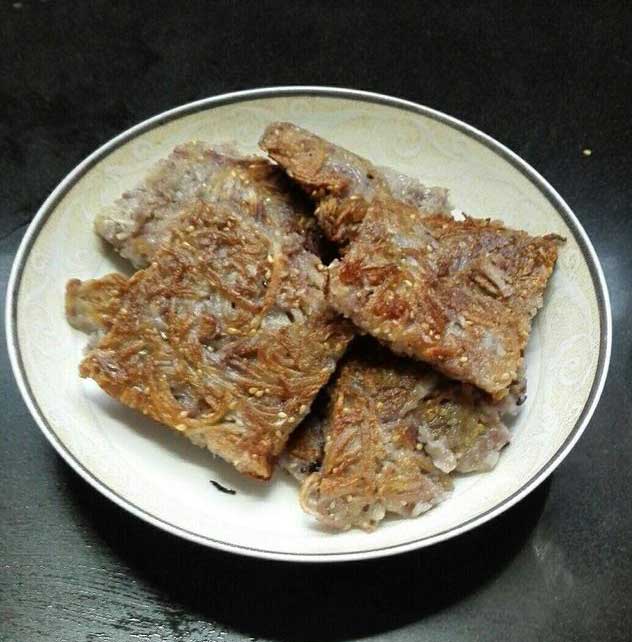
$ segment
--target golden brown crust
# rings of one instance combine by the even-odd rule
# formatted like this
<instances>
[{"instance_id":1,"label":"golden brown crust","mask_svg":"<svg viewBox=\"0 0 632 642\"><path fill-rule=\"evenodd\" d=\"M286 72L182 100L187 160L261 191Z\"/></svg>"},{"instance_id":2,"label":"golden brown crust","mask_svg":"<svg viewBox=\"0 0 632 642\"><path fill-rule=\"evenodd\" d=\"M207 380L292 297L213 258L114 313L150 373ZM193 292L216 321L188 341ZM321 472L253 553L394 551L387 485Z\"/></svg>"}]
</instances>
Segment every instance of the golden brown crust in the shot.
<instances>
[{"instance_id":1,"label":"golden brown crust","mask_svg":"<svg viewBox=\"0 0 632 642\"><path fill-rule=\"evenodd\" d=\"M171 227L171 237L155 255L151 266L136 273L128 282L124 302L110 330L80 364L80 375L93 378L109 395L171 427L234 464L241 471L266 480L290 433L307 413L313 398L331 375L353 332L328 306L324 296L325 274L318 259L302 247L303 237L266 227L243 215L239 209L199 204L179 217Z\"/></svg>"},{"instance_id":2,"label":"golden brown crust","mask_svg":"<svg viewBox=\"0 0 632 642\"><path fill-rule=\"evenodd\" d=\"M306 453L316 470L303 484L300 497L303 508L326 525L343 530L354 526L372 530L388 511L407 517L416 516L445 498L451 484L446 474L456 472L489 471L495 466L501 449L510 441L510 433L501 418L506 409L475 387L446 379L423 364L395 356L374 342L366 339L357 342L339 369L337 379L328 385L331 402L315 427L325 435L324 443L315 435L311 441L308 431L315 428L306 423L296 441L297 451Z\"/></svg>"},{"instance_id":3,"label":"golden brown crust","mask_svg":"<svg viewBox=\"0 0 632 642\"><path fill-rule=\"evenodd\" d=\"M98 214L95 224L97 232L137 267L145 267L163 242L168 239L171 225L181 212L197 201L237 208L246 217L266 226L300 234L305 240L306 247L314 252L318 248L319 232L305 198L290 183L282 171L263 157L243 156L233 150L221 147L212 147L200 141L192 141L176 147L169 156L155 164L140 184Z\"/></svg>"},{"instance_id":4,"label":"golden brown crust","mask_svg":"<svg viewBox=\"0 0 632 642\"><path fill-rule=\"evenodd\" d=\"M430 363L446 375L473 384L494 395L503 396L520 371L531 322L542 302L543 293L555 263L560 239L554 235L536 237L504 227L500 222L467 218L459 222L446 215L422 216L417 210L393 199L379 199L372 203L355 240L342 259L330 265L330 299L333 305L360 328L382 341L395 351Z\"/></svg>"},{"instance_id":5,"label":"golden brown crust","mask_svg":"<svg viewBox=\"0 0 632 642\"><path fill-rule=\"evenodd\" d=\"M399 174L386 168L378 168L369 161L310 132L290 123L277 122L267 127L260 141L260 147L288 173L318 204L315 214L323 230L329 239L339 244L345 244L354 238L370 204L374 198L392 196L429 213L444 211L447 207L447 190L440 188L427 188L416 180Z\"/></svg>"},{"instance_id":6,"label":"golden brown crust","mask_svg":"<svg viewBox=\"0 0 632 642\"><path fill-rule=\"evenodd\" d=\"M119 309L120 301L127 287L127 278L117 273L113 273L100 278L83 281L72 279L68 282L66 287L65 310L67 319L72 326L78 329L89 333L109 330Z\"/></svg>"},{"instance_id":7,"label":"golden brown crust","mask_svg":"<svg viewBox=\"0 0 632 642\"><path fill-rule=\"evenodd\" d=\"M434 385L434 375L427 371L421 373L401 360L387 358L383 360L350 359L342 365L332 391L327 423L324 457L321 469L308 477L301 488L300 499L303 508L326 525L344 530L354 526L372 531L389 511L405 516L414 516L426 510L446 497L451 485L449 477L436 468L417 440L416 428L410 413Z\"/></svg>"}]
</instances>

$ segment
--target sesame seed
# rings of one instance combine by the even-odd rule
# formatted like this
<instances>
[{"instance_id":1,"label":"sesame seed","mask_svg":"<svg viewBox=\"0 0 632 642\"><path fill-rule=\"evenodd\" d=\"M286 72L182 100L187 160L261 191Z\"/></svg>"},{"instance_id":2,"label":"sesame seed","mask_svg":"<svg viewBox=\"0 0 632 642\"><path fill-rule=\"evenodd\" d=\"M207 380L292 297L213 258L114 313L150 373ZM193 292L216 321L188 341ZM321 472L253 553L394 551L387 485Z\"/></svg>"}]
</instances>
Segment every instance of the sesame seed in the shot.
<instances>
[{"instance_id":1,"label":"sesame seed","mask_svg":"<svg viewBox=\"0 0 632 642\"><path fill-rule=\"evenodd\" d=\"M186 425L181 423L175 426L176 430L181 431L187 430L186 429Z\"/></svg>"},{"instance_id":2,"label":"sesame seed","mask_svg":"<svg viewBox=\"0 0 632 642\"><path fill-rule=\"evenodd\" d=\"M404 284L409 287L412 287L413 285L413 284L410 280L406 279L405 281L404 279Z\"/></svg>"},{"instance_id":3,"label":"sesame seed","mask_svg":"<svg viewBox=\"0 0 632 642\"><path fill-rule=\"evenodd\" d=\"M268 254L267 256L267 260L270 264L274 263L274 259L273 259L272 255Z\"/></svg>"},{"instance_id":4,"label":"sesame seed","mask_svg":"<svg viewBox=\"0 0 632 642\"><path fill-rule=\"evenodd\" d=\"M253 387L251 387L248 389L248 393L251 395L255 395L257 391L257 389Z\"/></svg>"},{"instance_id":5,"label":"sesame seed","mask_svg":"<svg viewBox=\"0 0 632 642\"><path fill-rule=\"evenodd\" d=\"M296 417L295 416L291 416L288 418L288 422L290 423L294 423L296 421Z\"/></svg>"},{"instance_id":6,"label":"sesame seed","mask_svg":"<svg viewBox=\"0 0 632 642\"><path fill-rule=\"evenodd\" d=\"M193 232L195 229L196 228L192 225L190 225L186 227L187 232Z\"/></svg>"},{"instance_id":7,"label":"sesame seed","mask_svg":"<svg viewBox=\"0 0 632 642\"><path fill-rule=\"evenodd\" d=\"M352 495L348 495L346 498L347 502L350 503L352 502L353 498L353 496Z\"/></svg>"},{"instance_id":8,"label":"sesame seed","mask_svg":"<svg viewBox=\"0 0 632 642\"><path fill-rule=\"evenodd\" d=\"M181 417L187 417L188 415L188 411L184 410L179 413L180 418Z\"/></svg>"},{"instance_id":9,"label":"sesame seed","mask_svg":"<svg viewBox=\"0 0 632 642\"><path fill-rule=\"evenodd\" d=\"M307 407L305 404L301 404L299 408L299 412L302 414L306 412L307 411Z\"/></svg>"},{"instance_id":10,"label":"sesame seed","mask_svg":"<svg viewBox=\"0 0 632 642\"><path fill-rule=\"evenodd\" d=\"M460 362L464 363L468 361L468 357L467 356L463 356L461 357L460 358Z\"/></svg>"},{"instance_id":11,"label":"sesame seed","mask_svg":"<svg viewBox=\"0 0 632 642\"><path fill-rule=\"evenodd\" d=\"M237 401L233 400L228 404L228 408L231 410L233 410L237 408Z\"/></svg>"},{"instance_id":12,"label":"sesame seed","mask_svg":"<svg viewBox=\"0 0 632 642\"><path fill-rule=\"evenodd\" d=\"M233 327L229 327L228 329L227 327L227 333L232 335L240 333L239 332L239 330Z\"/></svg>"},{"instance_id":13,"label":"sesame seed","mask_svg":"<svg viewBox=\"0 0 632 642\"><path fill-rule=\"evenodd\" d=\"M418 443L417 443L415 447L418 450L422 450L423 448L422 444Z\"/></svg>"},{"instance_id":14,"label":"sesame seed","mask_svg":"<svg viewBox=\"0 0 632 642\"><path fill-rule=\"evenodd\" d=\"M592 150L589 148L585 148L582 152L584 156L586 156L587 157L592 155Z\"/></svg>"},{"instance_id":15,"label":"sesame seed","mask_svg":"<svg viewBox=\"0 0 632 642\"><path fill-rule=\"evenodd\" d=\"M264 391L262 390L258 390L255 394L255 395L257 398L261 398L264 394Z\"/></svg>"},{"instance_id":16,"label":"sesame seed","mask_svg":"<svg viewBox=\"0 0 632 642\"><path fill-rule=\"evenodd\" d=\"M282 418L286 418L287 416L286 412L280 411L277 413L278 417Z\"/></svg>"}]
</instances>

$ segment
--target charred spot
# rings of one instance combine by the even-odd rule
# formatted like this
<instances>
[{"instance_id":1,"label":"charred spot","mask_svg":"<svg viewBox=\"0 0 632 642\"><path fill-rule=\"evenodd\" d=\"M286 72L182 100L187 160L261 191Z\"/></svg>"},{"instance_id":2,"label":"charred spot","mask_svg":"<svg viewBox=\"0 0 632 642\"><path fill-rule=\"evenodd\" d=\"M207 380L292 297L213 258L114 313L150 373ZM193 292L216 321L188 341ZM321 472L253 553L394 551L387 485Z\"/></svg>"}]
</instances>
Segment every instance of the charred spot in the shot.
<instances>
[{"instance_id":1,"label":"charred spot","mask_svg":"<svg viewBox=\"0 0 632 642\"><path fill-rule=\"evenodd\" d=\"M224 486L218 482L214 480L210 480L211 484L219 491L223 493L231 495L235 495L236 491L233 489L228 488Z\"/></svg>"}]
</instances>

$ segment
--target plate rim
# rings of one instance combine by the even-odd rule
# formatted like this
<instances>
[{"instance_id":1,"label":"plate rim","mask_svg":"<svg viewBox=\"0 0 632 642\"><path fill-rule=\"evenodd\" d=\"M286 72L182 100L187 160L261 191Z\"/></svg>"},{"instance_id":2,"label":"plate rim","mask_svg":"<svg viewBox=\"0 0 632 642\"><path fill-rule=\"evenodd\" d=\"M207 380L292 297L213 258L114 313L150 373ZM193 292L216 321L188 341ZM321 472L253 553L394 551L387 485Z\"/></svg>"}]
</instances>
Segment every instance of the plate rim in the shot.
<instances>
[{"instance_id":1,"label":"plate rim","mask_svg":"<svg viewBox=\"0 0 632 642\"><path fill-rule=\"evenodd\" d=\"M271 560L309 562L337 562L370 559L402 553L445 541L482 525L510 508L541 484L567 456L588 425L601 396L607 376L612 346L612 316L608 288L599 259L585 230L569 206L548 181L523 159L500 142L469 124L430 107L407 100L379 93L332 86L293 85L256 88L226 93L190 102L157 114L129 128L101 145L65 176L40 207L24 235L13 262L8 283L5 304L5 327L8 352L13 373L22 397L32 417L56 451L84 480L109 499L137 517L169 533L197 543L227 552ZM535 184L569 226L587 263L596 294L599 313L599 354L595 374L587 400L567 438L556 452L521 488L486 511L442 532L401 543L353 552L325 553L283 552L256 548L217 540L182 528L150 513L110 488L83 465L58 437L39 406L29 383L22 359L17 334L17 305L24 266L39 233L60 201L88 170L120 146L147 131L177 118L210 108L261 98L271 98L284 96L331 97L387 105L428 117L447 125L476 140L503 158Z\"/></svg>"}]
</instances>

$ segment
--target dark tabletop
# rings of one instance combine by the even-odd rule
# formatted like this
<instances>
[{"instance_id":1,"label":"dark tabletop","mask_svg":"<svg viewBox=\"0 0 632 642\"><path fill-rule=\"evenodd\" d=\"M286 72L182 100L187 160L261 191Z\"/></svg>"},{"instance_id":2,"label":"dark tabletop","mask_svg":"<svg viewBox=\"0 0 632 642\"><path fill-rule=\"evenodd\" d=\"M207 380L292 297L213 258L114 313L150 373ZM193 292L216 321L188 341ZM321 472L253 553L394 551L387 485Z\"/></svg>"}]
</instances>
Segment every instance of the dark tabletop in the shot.
<instances>
[{"instance_id":1,"label":"dark tabletop","mask_svg":"<svg viewBox=\"0 0 632 642\"><path fill-rule=\"evenodd\" d=\"M614 349L609 378L599 408L580 443L547 482L501 517L475 531L426 550L370 562L317 566L259 561L208 550L172 537L124 512L86 484L56 454L39 431L18 394L3 346L0 365L2 430L0 454L0 639L7 642L135 640L139 642L265 640L429 640L436 642L504 640L632 640L632 433L630 429L632 365L631 299L632 279L632 19L625 3L603 2L593 11L579 8L585 3L546 3L556 7L525 9L519 3L329 2L148 2L3 0L0 10L0 276L5 290L10 265L26 226L48 193L81 159L118 132L147 117L185 102L232 90L284 84L323 84L374 90L424 103L467 121L511 147L548 178L575 211L596 246L609 283L614 319Z\"/></svg>"}]
</instances>

